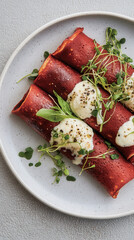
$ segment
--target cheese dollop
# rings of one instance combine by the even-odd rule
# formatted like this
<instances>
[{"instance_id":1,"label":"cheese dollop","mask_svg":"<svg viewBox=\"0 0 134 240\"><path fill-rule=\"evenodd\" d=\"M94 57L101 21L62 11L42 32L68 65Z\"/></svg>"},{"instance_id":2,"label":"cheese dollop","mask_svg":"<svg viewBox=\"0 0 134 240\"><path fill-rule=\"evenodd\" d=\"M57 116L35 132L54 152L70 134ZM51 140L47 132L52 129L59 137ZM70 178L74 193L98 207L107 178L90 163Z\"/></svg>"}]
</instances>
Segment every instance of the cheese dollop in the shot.
<instances>
[{"instance_id":1,"label":"cheese dollop","mask_svg":"<svg viewBox=\"0 0 134 240\"><path fill-rule=\"evenodd\" d=\"M91 150L93 150L93 136L94 134L92 128L82 121L78 119L75 119L67 118L63 120L52 130L51 135L50 144L53 145L54 143L59 144L63 144L61 143L65 142L64 136L67 135L69 135L69 139L66 140L66 144L63 148L71 150L72 154L74 157L73 163L77 165L80 164L83 158L86 154L84 155L80 155L78 152L82 149L84 149L88 151ZM55 132L57 133L57 137L55 139L53 135L54 131Z\"/></svg>"},{"instance_id":2,"label":"cheese dollop","mask_svg":"<svg viewBox=\"0 0 134 240\"><path fill-rule=\"evenodd\" d=\"M99 95L100 93L98 87L96 92L96 89L92 83L86 80L75 85L74 89L72 91L68 96L68 98L67 100L70 104L71 109L79 118L83 119L90 118L92 115L92 111L95 110L96 101L97 97L97 90ZM101 111L99 111L97 118L97 123L100 124L102 123ZM101 102L100 104L100 109L101 107Z\"/></svg>"},{"instance_id":3,"label":"cheese dollop","mask_svg":"<svg viewBox=\"0 0 134 240\"><path fill-rule=\"evenodd\" d=\"M134 116L130 117L129 121L125 122L119 129L115 140L116 144L122 147L126 147L133 146L134 144L134 121L133 123Z\"/></svg>"},{"instance_id":4,"label":"cheese dollop","mask_svg":"<svg viewBox=\"0 0 134 240\"><path fill-rule=\"evenodd\" d=\"M125 93L127 93L130 98L129 100L125 101L123 101L124 105L131 110L134 111L134 72L131 77L126 81L125 88Z\"/></svg>"}]
</instances>

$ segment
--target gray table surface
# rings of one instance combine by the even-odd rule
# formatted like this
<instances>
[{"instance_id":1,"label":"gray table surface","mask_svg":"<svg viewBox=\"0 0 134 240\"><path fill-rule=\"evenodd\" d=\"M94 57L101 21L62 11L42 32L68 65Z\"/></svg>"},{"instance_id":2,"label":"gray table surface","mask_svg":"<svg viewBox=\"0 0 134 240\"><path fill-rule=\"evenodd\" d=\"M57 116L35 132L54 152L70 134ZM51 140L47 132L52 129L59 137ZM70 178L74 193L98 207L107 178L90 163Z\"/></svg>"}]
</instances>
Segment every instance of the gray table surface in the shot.
<instances>
[{"instance_id":1,"label":"gray table surface","mask_svg":"<svg viewBox=\"0 0 134 240\"><path fill-rule=\"evenodd\" d=\"M73 217L65 215L46 206L41 203L28 193L17 181L8 168L2 156L0 154L0 240L12 240L51 239L64 240L73 239L82 240L87 239L94 240L134 240L134 226L133 228L134 221L134 215L118 219L108 220L90 220ZM119 13L133 17L134 17L134 0L74 0L0 0L0 74L4 66L11 54L20 43L31 33L36 29L49 21L68 14L83 11L109 11Z\"/></svg>"}]
</instances>

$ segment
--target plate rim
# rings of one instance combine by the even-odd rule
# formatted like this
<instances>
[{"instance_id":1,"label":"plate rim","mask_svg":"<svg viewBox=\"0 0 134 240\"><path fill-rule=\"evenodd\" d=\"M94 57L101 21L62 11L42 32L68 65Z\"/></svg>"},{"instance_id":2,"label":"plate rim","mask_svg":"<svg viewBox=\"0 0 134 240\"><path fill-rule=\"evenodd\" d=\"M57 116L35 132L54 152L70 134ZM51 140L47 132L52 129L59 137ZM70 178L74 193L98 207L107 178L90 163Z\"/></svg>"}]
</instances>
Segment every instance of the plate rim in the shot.
<instances>
[{"instance_id":1,"label":"plate rim","mask_svg":"<svg viewBox=\"0 0 134 240\"><path fill-rule=\"evenodd\" d=\"M0 79L0 90L1 92L1 88L4 78L9 67L12 62L21 49L35 36L44 30L48 28L53 25L66 20L84 16L96 16L94 15L101 16L107 16L114 17L134 23L134 18L121 14L103 11L87 11L85 12L79 12L71 14L54 19L38 28L26 37L18 46L13 52L9 58L1 74ZM20 178L16 171L10 162L10 160L6 154L6 153L3 146L1 136L0 139L0 151L6 163L13 174L19 183L33 196L44 204L58 211L71 216L89 219L101 219L99 220L107 219L111 219L118 218L134 214L134 210L127 211L122 213L106 215L99 216L95 215L92 215L86 216L82 214L69 212L69 211L58 206L56 206L43 199L39 196L37 196L35 192L31 190L31 188L24 182L22 178Z\"/></svg>"}]
</instances>

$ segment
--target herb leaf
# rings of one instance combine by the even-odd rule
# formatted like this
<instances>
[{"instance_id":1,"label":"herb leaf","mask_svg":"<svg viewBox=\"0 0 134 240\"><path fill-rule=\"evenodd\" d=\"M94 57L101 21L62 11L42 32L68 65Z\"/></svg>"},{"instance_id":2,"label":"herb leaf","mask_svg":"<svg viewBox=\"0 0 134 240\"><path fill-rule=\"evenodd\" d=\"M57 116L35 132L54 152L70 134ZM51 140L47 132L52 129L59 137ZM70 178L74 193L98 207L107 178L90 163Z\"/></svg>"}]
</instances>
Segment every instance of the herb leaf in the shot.
<instances>
[{"instance_id":1,"label":"herb leaf","mask_svg":"<svg viewBox=\"0 0 134 240\"><path fill-rule=\"evenodd\" d=\"M17 154L21 157L25 157L25 152L19 152L19 154Z\"/></svg>"},{"instance_id":2,"label":"herb leaf","mask_svg":"<svg viewBox=\"0 0 134 240\"><path fill-rule=\"evenodd\" d=\"M38 71L39 73L38 69L33 69L32 73L26 75L16 82L18 83L25 78L28 77L28 79L35 80L35 79L38 75Z\"/></svg>"},{"instance_id":3,"label":"herb leaf","mask_svg":"<svg viewBox=\"0 0 134 240\"><path fill-rule=\"evenodd\" d=\"M120 158L119 157L119 155L117 154L111 154L110 156L112 160Z\"/></svg>"},{"instance_id":4,"label":"herb leaf","mask_svg":"<svg viewBox=\"0 0 134 240\"><path fill-rule=\"evenodd\" d=\"M24 150L27 152L33 153L33 149L30 147L28 147Z\"/></svg>"},{"instance_id":5,"label":"herb leaf","mask_svg":"<svg viewBox=\"0 0 134 240\"><path fill-rule=\"evenodd\" d=\"M66 168L65 167L64 174L66 176L70 175L69 174L69 170Z\"/></svg>"},{"instance_id":6,"label":"herb leaf","mask_svg":"<svg viewBox=\"0 0 134 240\"><path fill-rule=\"evenodd\" d=\"M67 181L76 181L76 178L72 176L69 176L69 174L66 178Z\"/></svg>"},{"instance_id":7,"label":"herb leaf","mask_svg":"<svg viewBox=\"0 0 134 240\"><path fill-rule=\"evenodd\" d=\"M36 167L37 167L41 166L41 162L40 161L36 163L35 166Z\"/></svg>"},{"instance_id":8,"label":"herb leaf","mask_svg":"<svg viewBox=\"0 0 134 240\"><path fill-rule=\"evenodd\" d=\"M33 163L29 163L29 167L33 166Z\"/></svg>"},{"instance_id":9,"label":"herb leaf","mask_svg":"<svg viewBox=\"0 0 134 240\"><path fill-rule=\"evenodd\" d=\"M81 155L85 155L86 154L85 149L80 148L82 149L81 150L77 152Z\"/></svg>"},{"instance_id":10,"label":"herb leaf","mask_svg":"<svg viewBox=\"0 0 134 240\"><path fill-rule=\"evenodd\" d=\"M66 118L70 118L70 116L68 115L63 114L62 112L53 110L54 109L41 109L36 113L36 117L37 116L41 117L52 122L59 122Z\"/></svg>"},{"instance_id":11,"label":"herb leaf","mask_svg":"<svg viewBox=\"0 0 134 240\"><path fill-rule=\"evenodd\" d=\"M67 140L69 139L69 135L67 135L69 134L65 135L64 139L65 137L65 140Z\"/></svg>"},{"instance_id":12,"label":"herb leaf","mask_svg":"<svg viewBox=\"0 0 134 240\"><path fill-rule=\"evenodd\" d=\"M60 106L63 112L68 114L71 115L72 115L72 113L69 103L67 102L54 91L53 91L56 97L57 97L58 103Z\"/></svg>"},{"instance_id":13,"label":"herb leaf","mask_svg":"<svg viewBox=\"0 0 134 240\"><path fill-rule=\"evenodd\" d=\"M32 157L33 153L33 149L30 147L29 147L25 149L25 152L19 152L19 155L18 153L19 157L23 157L27 159L28 160L30 160Z\"/></svg>"},{"instance_id":14,"label":"herb leaf","mask_svg":"<svg viewBox=\"0 0 134 240\"><path fill-rule=\"evenodd\" d=\"M123 44L127 41L125 40L127 39L123 38L121 40L120 38L120 43Z\"/></svg>"},{"instance_id":15,"label":"herb leaf","mask_svg":"<svg viewBox=\"0 0 134 240\"><path fill-rule=\"evenodd\" d=\"M110 142L106 140L104 141L105 143L108 147L108 148L112 148L112 146Z\"/></svg>"},{"instance_id":16,"label":"herb leaf","mask_svg":"<svg viewBox=\"0 0 134 240\"><path fill-rule=\"evenodd\" d=\"M38 69L33 69L33 70L29 77L28 78L28 79L33 80L35 80L38 75L38 71L39 73Z\"/></svg>"},{"instance_id":17,"label":"herb leaf","mask_svg":"<svg viewBox=\"0 0 134 240\"><path fill-rule=\"evenodd\" d=\"M49 52L47 51L45 51L44 53L44 57L46 60L49 55Z\"/></svg>"},{"instance_id":18,"label":"herb leaf","mask_svg":"<svg viewBox=\"0 0 134 240\"><path fill-rule=\"evenodd\" d=\"M39 110L36 114L36 116L42 117L43 118L52 122L59 122L65 119L66 118L78 118L74 116L71 110L69 103L67 102L54 91L54 93L57 98L59 105L57 103L57 106L54 106L50 109L43 109L43 108Z\"/></svg>"},{"instance_id":19,"label":"herb leaf","mask_svg":"<svg viewBox=\"0 0 134 240\"><path fill-rule=\"evenodd\" d=\"M82 80L84 81L88 79L87 76L83 75L82 76Z\"/></svg>"},{"instance_id":20,"label":"herb leaf","mask_svg":"<svg viewBox=\"0 0 134 240\"><path fill-rule=\"evenodd\" d=\"M91 112L92 116L97 117L98 111L96 108L95 110L94 110Z\"/></svg>"},{"instance_id":21,"label":"herb leaf","mask_svg":"<svg viewBox=\"0 0 134 240\"><path fill-rule=\"evenodd\" d=\"M122 54L122 56L124 59L124 61L128 63L133 62L133 60L125 54Z\"/></svg>"},{"instance_id":22,"label":"herb leaf","mask_svg":"<svg viewBox=\"0 0 134 240\"><path fill-rule=\"evenodd\" d=\"M32 152L25 152L25 158L28 160L30 160L32 156Z\"/></svg>"}]
</instances>

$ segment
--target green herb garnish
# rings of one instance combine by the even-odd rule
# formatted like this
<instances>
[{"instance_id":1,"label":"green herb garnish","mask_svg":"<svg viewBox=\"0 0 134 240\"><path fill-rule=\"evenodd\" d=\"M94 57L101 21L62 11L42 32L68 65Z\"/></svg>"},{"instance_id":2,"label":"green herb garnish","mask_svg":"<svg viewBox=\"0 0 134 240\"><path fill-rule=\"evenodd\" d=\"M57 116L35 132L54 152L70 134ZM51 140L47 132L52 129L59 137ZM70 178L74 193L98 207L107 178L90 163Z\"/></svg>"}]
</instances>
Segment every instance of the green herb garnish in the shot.
<instances>
[{"instance_id":1,"label":"green herb garnish","mask_svg":"<svg viewBox=\"0 0 134 240\"><path fill-rule=\"evenodd\" d=\"M120 158L119 157L119 155L117 154L111 154L110 156L112 160Z\"/></svg>"},{"instance_id":2,"label":"green herb garnish","mask_svg":"<svg viewBox=\"0 0 134 240\"><path fill-rule=\"evenodd\" d=\"M95 110L94 110L91 112L92 116L97 117L98 111L96 108Z\"/></svg>"},{"instance_id":3,"label":"green herb garnish","mask_svg":"<svg viewBox=\"0 0 134 240\"><path fill-rule=\"evenodd\" d=\"M74 116L72 111L71 110L69 103L67 102L54 91L55 96L57 97L58 103L58 105L56 102L56 106L54 106L50 109L43 109L43 108L39 110L36 114L36 115L52 122L59 122L63 120L63 119L70 118L76 118L78 117Z\"/></svg>"},{"instance_id":4,"label":"green herb garnish","mask_svg":"<svg viewBox=\"0 0 134 240\"><path fill-rule=\"evenodd\" d=\"M81 171L79 175L81 175L83 171L90 169L95 168L95 164L92 164L91 166L91 162L87 162L91 159L96 159L101 158L105 159L107 155L108 155L114 151L115 150L109 150L109 148L106 152L98 155L92 156L90 156L90 152L91 153L95 150L92 150L88 152L86 158L85 156L85 161L82 167Z\"/></svg>"},{"instance_id":5,"label":"green herb garnish","mask_svg":"<svg viewBox=\"0 0 134 240\"><path fill-rule=\"evenodd\" d=\"M44 57L46 60L49 55L49 52L47 51L45 51L44 53Z\"/></svg>"},{"instance_id":6,"label":"green herb garnish","mask_svg":"<svg viewBox=\"0 0 134 240\"><path fill-rule=\"evenodd\" d=\"M52 171L53 169L53 176L55 176L54 184L55 182L58 183L59 183L60 179L60 177L64 175L64 176L68 176L69 175L69 171L62 159L62 156L58 152L60 149L65 147L68 142L66 141L69 139L65 139L65 136L68 136L63 134L62 135L63 142L61 144L57 144L47 147L49 146L45 146L45 147L40 145L38 149L38 152L41 152L41 157L45 155L46 154L52 159L54 163L57 168L53 168Z\"/></svg>"},{"instance_id":7,"label":"green herb garnish","mask_svg":"<svg viewBox=\"0 0 134 240\"><path fill-rule=\"evenodd\" d=\"M81 155L84 155L88 152L84 149L81 149L81 150L77 152Z\"/></svg>"},{"instance_id":8,"label":"green herb garnish","mask_svg":"<svg viewBox=\"0 0 134 240\"><path fill-rule=\"evenodd\" d=\"M100 53L100 51L98 47L95 47L95 49L98 56ZM97 67L96 66L96 68L97 68Z\"/></svg>"},{"instance_id":9,"label":"green herb garnish","mask_svg":"<svg viewBox=\"0 0 134 240\"><path fill-rule=\"evenodd\" d=\"M25 157L25 152L19 152L18 156L19 154L19 157Z\"/></svg>"},{"instance_id":10,"label":"green herb garnish","mask_svg":"<svg viewBox=\"0 0 134 240\"><path fill-rule=\"evenodd\" d=\"M117 35L117 30L115 29L110 28L112 27L108 27L106 30L106 43L107 44L103 45L103 48L109 52L111 54L120 55L121 49L121 45L125 43L126 41L126 39L125 38L121 38L119 41L116 37Z\"/></svg>"},{"instance_id":11,"label":"green herb garnish","mask_svg":"<svg viewBox=\"0 0 134 240\"><path fill-rule=\"evenodd\" d=\"M133 134L134 134L134 131L130 132L127 136ZM132 118L132 121L134 125L134 118Z\"/></svg>"},{"instance_id":12,"label":"green herb garnish","mask_svg":"<svg viewBox=\"0 0 134 240\"><path fill-rule=\"evenodd\" d=\"M56 97L58 101L58 103L61 108L63 112L69 115L72 115L73 113L68 102L66 101L54 91L53 90L55 97L56 95Z\"/></svg>"},{"instance_id":13,"label":"green herb garnish","mask_svg":"<svg viewBox=\"0 0 134 240\"><path fill-rule=\"evenodd\" d=\"M122 54L123 60L122 58L123 63L127 62L125 63L129 63L133 62L133 60L125 54Z\"/></svg>"},{"instance_id":14,"label":"green herb garnish","mask_svg":"<svg viewBox=\"0 0 134 240\"><path fill-rule=\"evenodd\" d=\"M106 140L104 141L108 148L112 148L112 146L110 142Z\"/></svg>"},{"instance_id":15,"label":"green herb garnish","mask_svg":"<svg viewBox=\"0 0 134 240\"><path fill-rule=\"evenodd\" d=\"M76 178L72 176L69 176L69 174L66 178L67 181L76 181Z\"/></svg>"},{"instance_id":16,"label":"green herb garnish","mask_svg":"<svg viewBox=\"0 0 134 240\"><path fill-rule=\"evenodd\" d=\"M67 134L64 136L65 140L68 140L69 139L69 135Z\"/></svg>"},{"instance_id":17,"label":"green herb garnish","mask_svg":"<svg viewBox=\"0 0 134 240\"><path fill-rule=\"evenodd\" d=\"M33 167L33 163L29 163L30 168L32 165Z\"/></svg>"},{"instance_id":18,"label":"green herb garnish","mask_svg":"<svg viewBox=\"0 0 134 240\"><path fill-rule=\"evenodd\" d=\"M25 152L19 152L18 156L19 155L21 157L23 157L27 159L28 160L30 160L32 157L33 153L33 149L30 147L29 147L25 149Z\"/></svg>"},{"instance_id":19,"label":"green herb garnish","mask_svg":"<svg viewBox=\"0 0 134 240\"><path fill-rule=\"evenodd\" d=\"M133 131L128 134L128 135L133 134L134 134L134 131Z\"/></svg>"},{"instance_id":20,"label":"green herb garnish","mask_svg":"<svg viewBox=\"0 0 134 240\"><path fill-rule=\"evenodd\" d=\"M54 131L53 132L53 138L58 138L58 133Z\"/></svg>"},{"instance_id":21,"label":"green herb garnish","mask_svg":"<svg viewBox=\"0 0 134 240\"><path fill-rule=\"evenodd\" d=\"M35 166L36 167L37 167L41 166L41 162L40 161L36 163Z\"/></svg>"},{"instance_id":22,"label":"green herb garnish","mask_svg":"<svg viewBox=\"0 0 134 240\"><path fill-rule=\"evenodd\" d=\"M38 69L33 69L32 73L28 74L27 75L23 77L18 81L16 82L18 83L25 78L28 77L28 79L33 80L35 80L38 75L38 71L39 73Z\"/></svg>"}]
</instances>

